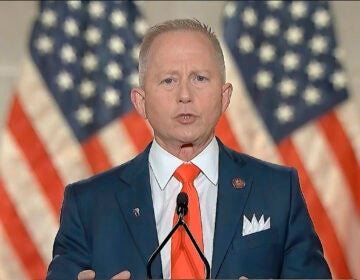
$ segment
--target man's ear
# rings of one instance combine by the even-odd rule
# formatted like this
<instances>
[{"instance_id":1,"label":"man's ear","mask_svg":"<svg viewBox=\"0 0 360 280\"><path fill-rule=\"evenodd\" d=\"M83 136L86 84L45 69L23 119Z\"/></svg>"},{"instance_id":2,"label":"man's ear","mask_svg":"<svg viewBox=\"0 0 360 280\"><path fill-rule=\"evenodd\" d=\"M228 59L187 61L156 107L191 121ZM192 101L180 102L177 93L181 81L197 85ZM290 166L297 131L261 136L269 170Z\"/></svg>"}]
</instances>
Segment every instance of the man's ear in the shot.
<instances>
[{"instance_id":1,"label":"man's ear","mask_svg":"<svg viewBox=\"0 0 360 280\"><path fill-rule=\"evenodd\" d=\"M145 119L148 117L146 117L145 104L145 91L140 88L133 88L131 91L131 100L134 107L139 114Z\"/></svg>"},{"instance_id":2,"label":"man's ear","mask_svg":"<svg viewBox=\"0 0 360 280\"><path fill-rule=\"evenodd\" d=\"M230 103L232 93L233 89L232 84L230 83L225 83L222 87L222 113L224 113L225 112L227 108Z\"/></svg>"}]
</instances>

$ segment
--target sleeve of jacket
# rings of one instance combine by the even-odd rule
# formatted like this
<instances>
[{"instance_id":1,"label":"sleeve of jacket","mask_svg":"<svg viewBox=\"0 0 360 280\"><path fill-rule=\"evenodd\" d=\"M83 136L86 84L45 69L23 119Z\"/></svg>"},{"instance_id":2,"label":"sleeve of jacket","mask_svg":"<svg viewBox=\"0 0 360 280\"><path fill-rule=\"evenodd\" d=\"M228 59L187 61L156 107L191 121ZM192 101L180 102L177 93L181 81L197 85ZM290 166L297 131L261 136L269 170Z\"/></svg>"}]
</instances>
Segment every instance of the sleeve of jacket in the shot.
<instances>
[{"instance_id":1,"label":"sleeve of jacket","mask_svg":"<svg viewBox=\"0 0 360 280\"><path fill-rule=\"evenodd\" d=\"M79 272L85 269L90 269L90 260L85 233L78 209L78 205L73 185L68 185L65 190L63 203L61 211L60 222L60 226L54 242L53 251L53 258L48 268L48 271L46 279L50 280L55 279L76 279Z\"/></svg>"},{"instance_id":2,"label":"sleeve of jacket","mask_svg":"<svg viewBox=\"0 0 360 280\"><path fill-rule=\"evenodd\" d=\"M282 268L281 278L301 278L305 279L316 278L329 279L331 278L331 274L323 253L322 245L316 233L300 188L298 176L296 171L292 168L291 177L291 208L289 214L287 236L286 242L285 242L283 267Z\"/></svg>"}]
</instances>

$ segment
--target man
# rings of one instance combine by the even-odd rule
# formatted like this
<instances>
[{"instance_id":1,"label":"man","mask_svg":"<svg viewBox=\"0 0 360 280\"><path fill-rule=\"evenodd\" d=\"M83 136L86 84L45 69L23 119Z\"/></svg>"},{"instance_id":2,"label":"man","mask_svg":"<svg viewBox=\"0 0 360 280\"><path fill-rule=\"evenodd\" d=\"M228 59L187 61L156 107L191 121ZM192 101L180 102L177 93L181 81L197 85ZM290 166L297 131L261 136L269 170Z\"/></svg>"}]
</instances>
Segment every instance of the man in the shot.
<instances>
[{"instance_id":1,"label":"man","mask_svg":"<svg viewBox=\"0 0 360 280\"><path fill-rule=\"evenodd\" d=\"M137 279L146 278L146 263L151 254L172 229L177 195L186 184L182 184L175 173L184 162L198 167L200 173L193 183L200 205L202 234L196 238L211 266L211 278L237 278L241 276L251 278L332 278L324 257L320 242L315 232L300 190L297 174L294 169L266 163L246 155L237 153L227 148L214 135L214 129L220 117L229 105L233 86L225 81L225 68L222 50L216 37L209 28L195 20L174 20L155 26L148 31L141 48L139 62L140 87L131 90L131 99L137 112L148 120L154 131L154 139L142 153L132 160L118 167L67 187L62 208L60 227L54 243L53 259L49 266L48 279L90 279L95 277L108 279L115 275L122 279L131 277ZM188 274L175 274L177 262L175 256L179 248L169 242L154 261L152 271L154 278L188 278ZM200 270L200 277L204 278L204 267L194 266L188 269ZM191 209L193 196L189 195L189 213L191 220L194 215Z\"/></svg>"}]
</instances>

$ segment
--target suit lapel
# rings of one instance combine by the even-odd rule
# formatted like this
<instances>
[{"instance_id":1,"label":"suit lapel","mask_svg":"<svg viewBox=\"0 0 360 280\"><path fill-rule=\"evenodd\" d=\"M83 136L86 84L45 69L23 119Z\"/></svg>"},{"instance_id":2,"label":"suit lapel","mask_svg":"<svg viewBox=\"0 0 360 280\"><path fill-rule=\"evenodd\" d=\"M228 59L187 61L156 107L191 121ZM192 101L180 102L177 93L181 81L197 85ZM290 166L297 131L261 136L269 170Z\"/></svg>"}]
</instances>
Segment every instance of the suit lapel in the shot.
<instances>
[{"instance_id":1,"label":"suit lapel","mask_svg":"<svg viewBox=\"0 0 360 280\"><path fill-rule=\"evenodd\" d=\"M159 243L158 240L150 185L148 165L148 160L149 146L145 151L136 158L132 162L119 177L120 180L127 185L127 188L118 189L117 194L117 198L125 220L130 230L145 265L152 253L157 247ZM152 274L154 278L162 278L162 271L160 255L154 260L152 267Z\"/></svg>"},{"instance_id":2,"label":"suit lapel","mask_svg":"<svg viewBox=\"0 0 360 280\"><path fill-rule=\"evenodd\" d=\"M215 229L211 277L214 278L216 277L238 227L247 198L251 189L252 177L249 172L246 172L245 162L244 164L239 157L234 158L230 151L226 150L226 149L219 140L220 157L219 158L219 182L218 191ZM234 180L241 179L245 182L245 187L240 187Z\"/></svg>"}]
</instances>

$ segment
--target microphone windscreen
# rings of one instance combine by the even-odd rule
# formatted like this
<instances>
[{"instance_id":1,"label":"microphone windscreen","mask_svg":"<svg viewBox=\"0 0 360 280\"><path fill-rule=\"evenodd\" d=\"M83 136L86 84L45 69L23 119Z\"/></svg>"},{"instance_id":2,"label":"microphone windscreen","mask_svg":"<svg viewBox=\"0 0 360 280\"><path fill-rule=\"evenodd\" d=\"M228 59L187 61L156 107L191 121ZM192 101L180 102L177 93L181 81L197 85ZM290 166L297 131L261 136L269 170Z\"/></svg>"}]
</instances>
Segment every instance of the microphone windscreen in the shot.
<instances>
[{"instance_id":1,"label":"microphone windscreen","mask_svg":"<svg viewBox=\"0 0 360 280\"><path fill-rule=\"evenodd\" d=\"M177 197L177 205L186 206L188 205L188 195L184 192L180 192Z\"/></svg>"},{"instance_id":2,"label":"microphone windscreen","mask_svg":"<svg viewBox=\"0 0 360 280\"><path fill-rule=\"evenodd\" d=\"M187 214L188 206L188 195L186 193L182 192L180 192L177 197L177 205L176 210L177 208L177 214L183 213L183 215L185 215Z\"/></svg>"}]
</instances>

